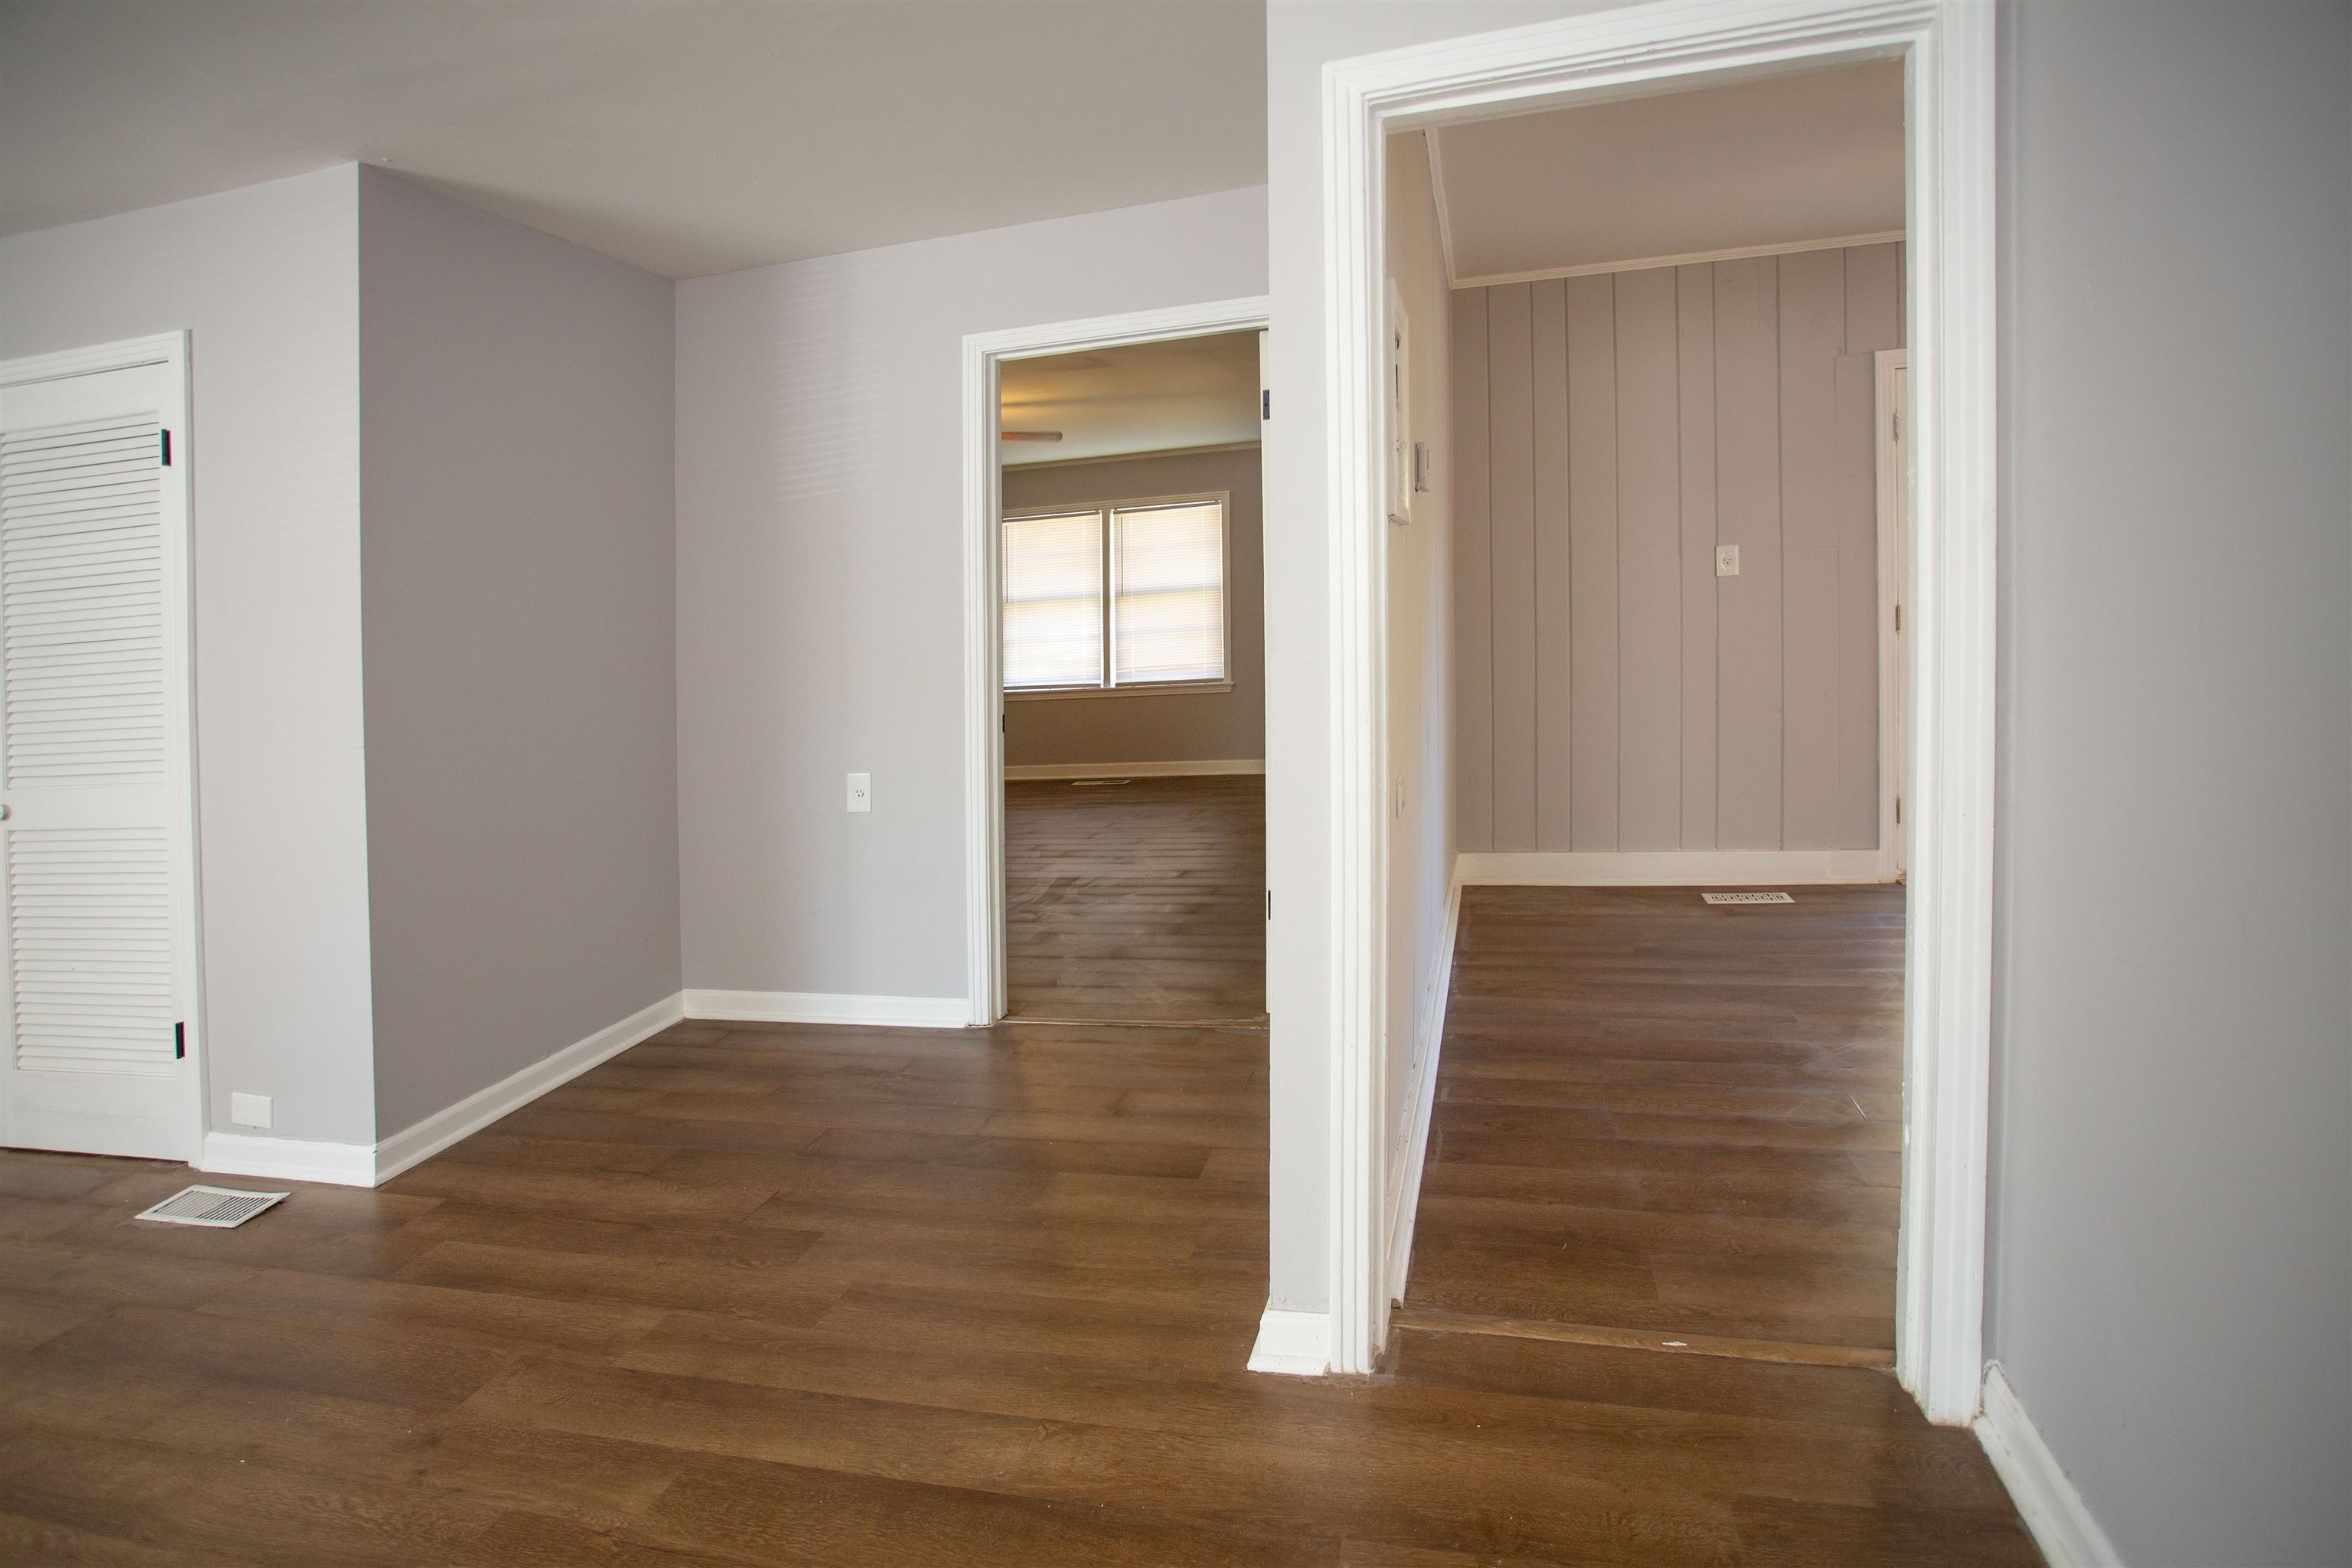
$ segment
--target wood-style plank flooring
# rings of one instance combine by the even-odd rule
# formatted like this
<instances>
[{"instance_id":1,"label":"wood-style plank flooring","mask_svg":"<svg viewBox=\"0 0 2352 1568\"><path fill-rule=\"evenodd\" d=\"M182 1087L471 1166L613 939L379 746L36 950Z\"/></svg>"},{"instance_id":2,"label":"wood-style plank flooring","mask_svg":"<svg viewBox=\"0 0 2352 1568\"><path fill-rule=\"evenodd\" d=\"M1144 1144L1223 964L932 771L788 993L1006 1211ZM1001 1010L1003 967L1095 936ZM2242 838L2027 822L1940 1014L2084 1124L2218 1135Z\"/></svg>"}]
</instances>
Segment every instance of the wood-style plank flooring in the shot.
<instances>
[{"instance_id":1,"label":"wood-style plank flooring","mask_svg":"<svg viewBox=\"0 0 2352 1568\"><path fill-rule=\"evenodd\" d=\"M1885 1374L1452 1334L1403 1334L1372 1379L1277 1379L1243 1371L1265 1290L1265 1034L1241 1030L1004 1026L989 1032L679 1026L373 1192L310 1186L237 1231L175 1230L130 1217L189 1178L178 1166L57 1155L0 1153L0 1562L173 1565L1044 1565L1294 1564L1400 1568L1554 1563L2031 1563L2033 1552L1970 1436L1929 1426Z\"/></svg>"},{"instance_id":2,"label":"wood-style plank flooring","mask_svg":"<svg viewBox=\"0 0 2352 1568\"><path fill-rule=\"evenodd\" d=\"M1134 1022L1263 1023L1265 1015L1264 779L1254 775L1007 784L1005 803L1008 1015L1013 1018Z\"/></svg>"},{"instance_id":3,"label":"wood-style plank flooring","mask_svg":"<svg viewBox=\"0 0 2352 1568\"><path fill-rule=\"evenodd\" d=\"M1786 1359L1891 1366L1901 1130L1902 888L1796 888L1790 906L1707 907L1693 889L1468 888L1465 891L1403 1323L1498 1327L1628 1343L1662 1342Z\"/></svg>"}]
</instances>

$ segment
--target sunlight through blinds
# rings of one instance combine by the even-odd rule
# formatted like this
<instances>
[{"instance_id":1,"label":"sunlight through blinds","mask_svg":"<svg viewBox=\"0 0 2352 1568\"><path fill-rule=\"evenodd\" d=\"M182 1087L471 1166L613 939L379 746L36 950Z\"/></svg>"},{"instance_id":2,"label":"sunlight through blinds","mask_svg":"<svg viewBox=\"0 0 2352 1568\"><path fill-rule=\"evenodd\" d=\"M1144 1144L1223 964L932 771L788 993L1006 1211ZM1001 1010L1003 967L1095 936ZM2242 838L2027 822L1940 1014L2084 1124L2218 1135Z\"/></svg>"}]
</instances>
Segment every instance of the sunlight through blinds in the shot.
<instances>
[{"instance_id":1,"label":"sunlight through blinds","mask_svg":"<svg viewBox=\"0 0 2352 1568\"><path fill-rule=\"evenodd\" d=\"M1223 583L1225 560L1223 504L1212 501L1118 510L1114 514L1116 596L1113 613L1116 684L1223 679L1226 676Z\"/></svg>"},{"instance_id":2,"label":"sunlight through blinds","mask_svg":"<svg viewBox=\"0 0 2352 1568\"><path fill-rule=\"evenodd\" d=\"M1103 574L1101 513L1092 511L1006 518L1003 523L1003 686L1008 689L1101 684L1103 668Z\"/></svg>"}]
</instances>

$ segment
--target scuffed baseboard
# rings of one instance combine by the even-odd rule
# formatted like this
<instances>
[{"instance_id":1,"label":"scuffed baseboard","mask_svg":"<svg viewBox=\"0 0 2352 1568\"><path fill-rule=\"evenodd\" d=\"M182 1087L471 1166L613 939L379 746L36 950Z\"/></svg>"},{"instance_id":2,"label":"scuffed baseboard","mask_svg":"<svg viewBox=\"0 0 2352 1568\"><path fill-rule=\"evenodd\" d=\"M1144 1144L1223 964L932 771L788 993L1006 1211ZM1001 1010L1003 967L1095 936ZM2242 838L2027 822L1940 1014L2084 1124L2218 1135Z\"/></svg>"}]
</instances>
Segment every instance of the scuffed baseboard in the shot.
<instances>
[{"instance_id":1,"label":"scuffed baseboard","mask_svg":"<svg viewBox=\"0 0 2352 1568\"><path fill-rule=\"evenodd\" d=\"M1876 883L1884 879L1878 850L1827 850L1601 852L1465 852L1458 857L1457 879L1466 885L1735 887L1738 886Z\"/></svg>"},{"instance_id":2,"label":"scuffed baseboard","mask_svg":"<svg viewBox=\"0 0 2352 1568\"><path fill-rule=\"evenodd\" d=\"M1306 1376L1323 1376L1329 1368L1330 1325L1328 1313L1278 1310L1268 1307L1263 1313L1260 1331L1247 1363L1250 1371L1266 1373Z\"/></svg>"},{"instance_id":3,"label":"scuffed baseboard","mask_svg":"<svg viewBox=\"0 0 2352 1568\"><path fill-rule=\"evenodd\" d=\"M1045 781L1107 778L1156 778L1223 775L1263 775L1266 770L1264 759L1230 759L1223 760L1156 762L1117 763L1061 763L1006 765L1003 776L1009 781Z\"/></svg>"},{"instance_id":4,"label":"scuffed baseboard","mask_svg":"<svg viewBox=\"0 0 2352 1568\"><path fill-rule=\"evenodd\" d=\"M970 1022L970 1005L966 998L689 989L684 993L684 1016L693 1020L864 1025L921 1027L964 1027Z\"/></svg>"},{"instance_id":5,"label":"scuffed baseboard","mask_svg":"<svg viewBox=\"0 0 2352 1568\"><path fill-rule=\"evenodd\" d=\"M380 1184L682 1019L682 994L672 994L624 1019L549 1056L376 1143L374 1151L374 1181Z\"/></svg>"},{"instance_id":6,"label":"scuffed baseboard","mask_svg":"<svg viewBox=\"0 0 2352 1568\"><path fill-rule=\"evenodd\" d=\"M2038 1431L1997 1361L1986 1367L1982 1409L1973 1428L2051 1568L2123 1568L2121 1558Z\"/></svg>"}]
</instances>

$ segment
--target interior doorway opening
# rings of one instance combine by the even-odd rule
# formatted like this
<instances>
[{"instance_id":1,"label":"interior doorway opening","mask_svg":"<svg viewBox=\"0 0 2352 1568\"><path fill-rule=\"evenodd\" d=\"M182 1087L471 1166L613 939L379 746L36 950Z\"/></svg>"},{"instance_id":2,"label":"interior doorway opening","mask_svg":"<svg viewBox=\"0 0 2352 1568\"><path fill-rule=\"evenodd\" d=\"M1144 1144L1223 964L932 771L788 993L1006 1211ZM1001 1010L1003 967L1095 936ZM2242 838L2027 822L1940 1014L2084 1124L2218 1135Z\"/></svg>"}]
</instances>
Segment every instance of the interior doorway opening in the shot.
<instances>
[{"instance_id":1,"label":"interior doorway opening","mask_svg":"<svg viewBox=\"0 0 2352 1568\"><path fill-rule=\"evenodd\" d=\"M1265 1020L1263 563L1258 333L1244 330L1009 361L999 368L1002 685L1005 786L1007 1021L1263 1026Z\"/></svg>"},{"instance_id":2,"label":"interior doorway opening","mask_svg":"<svg viewBox=\"0 0 2352 1568\"><path fill-rule=\"evenodd\" d=\"M1265 1026L1264 583L1258 434L1266 405L1261 365L1265 302L1254 299L978 336L966 340L967 767L971 1022Z\"/></svg>"}]
</instances>

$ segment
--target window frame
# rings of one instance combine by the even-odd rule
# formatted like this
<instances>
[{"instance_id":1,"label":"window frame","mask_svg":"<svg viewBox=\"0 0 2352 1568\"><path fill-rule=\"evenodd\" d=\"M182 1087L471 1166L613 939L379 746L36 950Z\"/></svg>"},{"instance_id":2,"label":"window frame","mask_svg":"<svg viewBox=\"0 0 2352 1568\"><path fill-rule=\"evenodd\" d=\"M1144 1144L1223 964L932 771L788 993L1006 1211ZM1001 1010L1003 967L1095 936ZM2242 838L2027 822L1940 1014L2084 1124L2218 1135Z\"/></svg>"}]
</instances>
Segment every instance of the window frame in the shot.
<instances>
[{"instance_id":1,"label":"window frame","mask_svg":"<svg viewBox=\"0 0 2352 1568\"><path fill-rule=\"evenodd\" d=\"M1003 636L1004 524L1025 518L1070 516L1094 511L1101 532L1103 640L1101 680L1097 684L1014 687L999 680L1002 696L1005 700L1038 700L1179 694L1212 694L1234 690L1232 658L1232 491L1218 489L1108 500L1095 503L1043 505L1002 510L997 528L999 555L998 640L1001 651ZM1117 512L1211 503L1220 508L1220 659L1225 673L1222 678L1187 680L1117 683L1117 549L1113 534Z\"/></svg>"}]
</instances>

